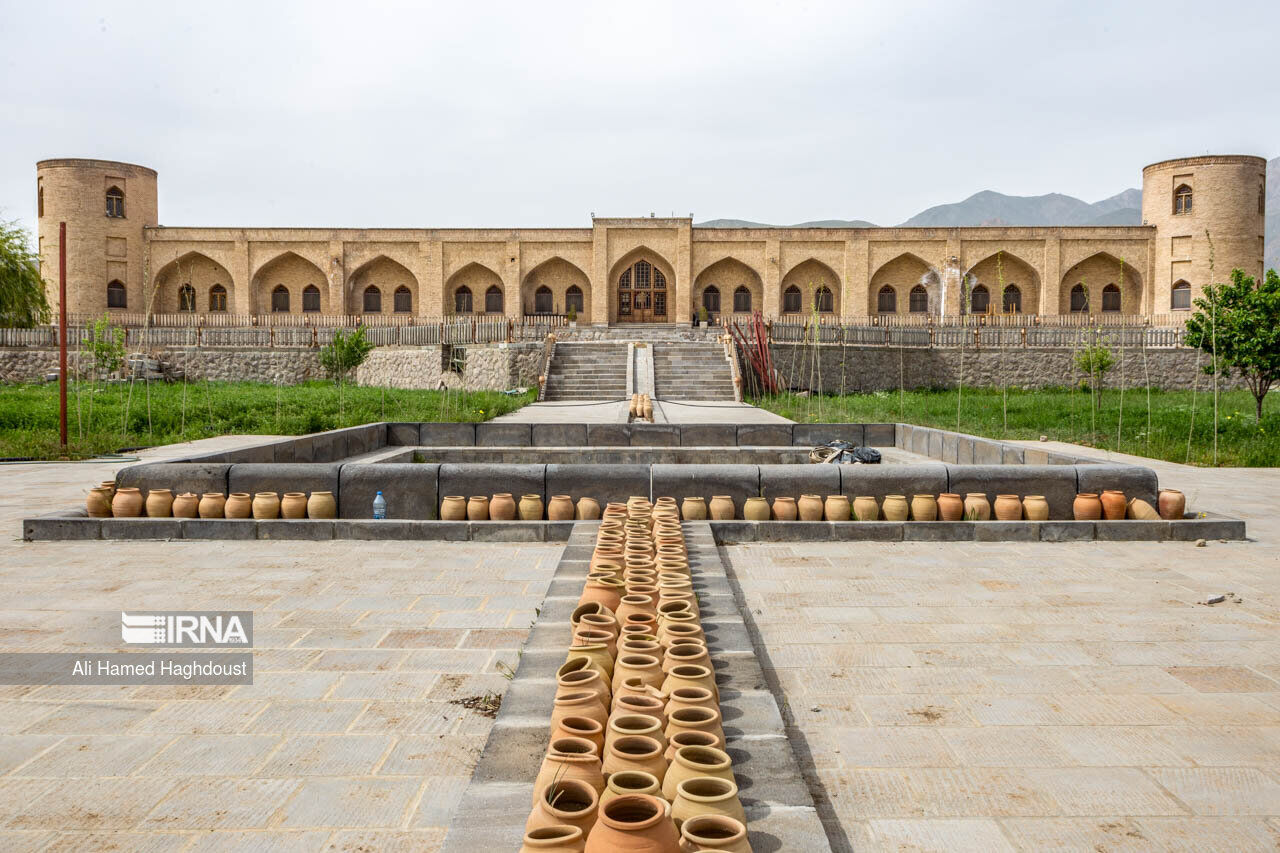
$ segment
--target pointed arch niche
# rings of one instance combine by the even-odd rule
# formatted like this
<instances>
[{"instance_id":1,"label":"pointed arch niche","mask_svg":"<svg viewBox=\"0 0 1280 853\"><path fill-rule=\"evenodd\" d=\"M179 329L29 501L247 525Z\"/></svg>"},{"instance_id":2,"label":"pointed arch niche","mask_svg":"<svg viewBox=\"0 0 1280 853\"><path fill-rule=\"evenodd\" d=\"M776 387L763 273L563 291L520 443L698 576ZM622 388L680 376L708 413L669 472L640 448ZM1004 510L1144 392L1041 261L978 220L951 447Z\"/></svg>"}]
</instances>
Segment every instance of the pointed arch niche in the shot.
<instances>
[{"instance_id":1,"label":"pointed arch niche","mask_svg":"<svg viewBox=\"0 0 1280 853\"><path fill-rule=\"evenodd\" d=\"M252 291L254 298L253 312L258 313L273 313L273 307L283 304L276 290L282 286L289 294L288 313L302 313L304 290L310 287L318 290L321 314L331 312L326 276L320 268L310 261L289 250L276 257L260 268L253 278Z\"/></svg>"},{"instance_id":2,"label":"pointed arch niche","mask_svg":"<svg viewBox=\"0 0 1280 853\"><path fill-rule=\"evenodd\" d=\"M176 313L183 309L181 297L183 287L188 284L194 291L194 313L218 312L210 306L218 304L218 300L210 300L214 288L220 286L223 290L224 297L220 302L228 307L222 310L233 309L236 290L231 275L224 266L201 252L191 251L164 265L157 273L154 280L155 294L153 309L156 313Z\"/></svg>"},{"instance_id":3,"label":"pointed arch niche","mask_svg":"<svg viewBox=\"0 0 1280 853\"><path fill-rule=\"evenodd\" d=\"M570 302L575 306L577 321L585 325L591 323L591 288L588 276L577 266L557 256L540 263L526 274L521 285L521 313L527 317L542 314L566 315ZM538 292L542 287L546 289L540 296ZM540 310L549 306L548 310Z\"/></svg>"},{"instance_id":4,"label":"pointed arch niche","mask_svg":"<svg viewBox=\"0 0 1280 853\"><path fill-rule=\"evenodd\" d=\"M1081 313L1098 314L1104 312L1104 292L1109 285L1115 285L1119 292L1119 314L1139 314L1143 312L1142 300L1143 288L1141 276L1133 266L1127 263L1122 265L1119 258L1107 252L1097 252L1068 269L1059 286L1059 313ZM1106 308L1108 313L1112 313L1114 302L1114 290L1108 292ZM1085 292L1083 298L1088 312L1078 311L1083 299L1078 286L1083 286ZM1073 288L1077 295L1074 306L1072 300Z\"/></svg>"}]
</instances>

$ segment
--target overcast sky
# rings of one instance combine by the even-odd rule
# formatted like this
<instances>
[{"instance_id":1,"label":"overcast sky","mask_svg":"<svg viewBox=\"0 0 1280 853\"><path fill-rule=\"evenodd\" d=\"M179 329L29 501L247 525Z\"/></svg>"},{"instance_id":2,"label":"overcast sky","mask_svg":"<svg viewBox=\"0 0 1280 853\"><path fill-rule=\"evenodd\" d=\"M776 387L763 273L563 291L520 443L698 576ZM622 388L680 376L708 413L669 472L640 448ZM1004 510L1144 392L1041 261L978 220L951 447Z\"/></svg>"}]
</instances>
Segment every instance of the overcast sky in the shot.
<instances>
[{"instance_id":1,"label":"overcast sky","mask_svg":"<svg viewBox=\"0 0 1280 853\"><path fill-rule=\"evenodd\" d=\"M105 158L145 164L159 170L161 224L233 226L588 226L591 211L601 216L693 214L696 220L729 217L784 224L813 219L862 218L890 226L933 204L956 201L985 188L1022 196L1057 191L1094 201L1139 184L1144 163L1202 153L1280 154L1280 2L882 2L622 2L250 3L7 2L4 6L0 210L34 227L36 160L54 157Z\"/></svg>"}]
</instances>

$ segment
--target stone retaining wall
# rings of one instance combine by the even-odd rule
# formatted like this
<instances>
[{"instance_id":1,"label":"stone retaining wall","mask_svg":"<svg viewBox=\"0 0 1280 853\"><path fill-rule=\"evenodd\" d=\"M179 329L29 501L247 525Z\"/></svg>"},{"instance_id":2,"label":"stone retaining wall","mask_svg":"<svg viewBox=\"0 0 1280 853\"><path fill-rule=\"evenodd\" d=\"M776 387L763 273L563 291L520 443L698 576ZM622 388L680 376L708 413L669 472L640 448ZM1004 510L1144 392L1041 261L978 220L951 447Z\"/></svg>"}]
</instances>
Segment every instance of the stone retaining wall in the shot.
<instances>
[{"instance_id":1,"label":"stone retaining wall","mask_svg":"<svg viewBox=\"0 0 1280 853\"><path fill-rule=\"evenodd\" d=\"M462 373L449 370L441 346L413 347L380 347L371 352L366 362L357 371L357 384L410 389L437 389L443 385L449 388L471 390L503 390L536 385L543 358L543 345L539 342L505 344L456 346L453 351L455 356L462 354Z\"/></svg>"}]
</instances>

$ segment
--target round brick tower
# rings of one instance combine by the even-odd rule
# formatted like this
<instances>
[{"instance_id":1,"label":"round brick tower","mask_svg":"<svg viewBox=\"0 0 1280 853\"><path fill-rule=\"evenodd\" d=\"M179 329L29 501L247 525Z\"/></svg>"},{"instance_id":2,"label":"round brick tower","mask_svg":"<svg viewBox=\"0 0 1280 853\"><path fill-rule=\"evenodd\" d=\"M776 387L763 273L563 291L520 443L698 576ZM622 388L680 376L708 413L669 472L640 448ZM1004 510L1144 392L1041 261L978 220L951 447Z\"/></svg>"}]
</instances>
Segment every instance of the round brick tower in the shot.
<instances>
[{"instance_id":1,"label":"round brick tower","mask_svg":"<svg viewBox=\"0 0 1280 853\"><path fill-rule=\"evenodd\" d=\"M1201 295L1204 285L1228 281L1233 267L1255 276L1262 275L1266 159L1247 155L1217 155L1167 160L1147 166L1143 171L1142 224L1156 226L1154 280L1148 291L1152 303L1147 308L1148 313L1163 314L1188 308L1192 299Z\"/></svg>"},{"instance_id":2,"label":"round brick tower","mask_svg":"<svg viewBox=\"0 0 1280 853\"><path fill-rule=\"evenodd\" d=\"M69 314L92 314L146 311L144 279L145 248L144 227L157 224L157 172L147 167L111 161L86 159L51 159L37 162L38 222L39 251L50 304L57 310L58 290L59 222L67 222L67 280Z\"/></svg>"}]
</instances>

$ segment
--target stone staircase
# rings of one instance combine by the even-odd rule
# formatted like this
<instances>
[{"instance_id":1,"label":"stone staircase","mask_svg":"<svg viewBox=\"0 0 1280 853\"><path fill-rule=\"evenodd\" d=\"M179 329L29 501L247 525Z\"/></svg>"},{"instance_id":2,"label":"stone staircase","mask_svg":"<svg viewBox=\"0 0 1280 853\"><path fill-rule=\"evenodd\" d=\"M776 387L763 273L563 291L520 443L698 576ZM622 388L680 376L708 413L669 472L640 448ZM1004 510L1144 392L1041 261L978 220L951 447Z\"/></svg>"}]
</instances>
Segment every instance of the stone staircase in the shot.
<instances>
[{"instance_id":1,"label":"stone staircase","mask_svg":"<svg viewBox=\"0 0 1280 853\"><path fill-rule=\"evenodd\" d=\"M544 399L548 401L581 400L615 400L627 398L628 346L624 343L557 343L548 373Z\"/></svg>"},{"instance_id":2,"label":"stone staircase","mask_svg":"<svg viewBox=\"0 0 1280 853\"><path fill-rule=\"evenodd\" d=\"M670 342L653 344L655 400L735 401L735 392L730 365L725 357L723 345L718 342Z\"/></svg>"}]
</instances>

